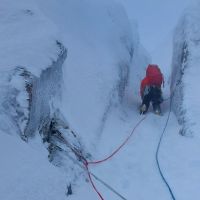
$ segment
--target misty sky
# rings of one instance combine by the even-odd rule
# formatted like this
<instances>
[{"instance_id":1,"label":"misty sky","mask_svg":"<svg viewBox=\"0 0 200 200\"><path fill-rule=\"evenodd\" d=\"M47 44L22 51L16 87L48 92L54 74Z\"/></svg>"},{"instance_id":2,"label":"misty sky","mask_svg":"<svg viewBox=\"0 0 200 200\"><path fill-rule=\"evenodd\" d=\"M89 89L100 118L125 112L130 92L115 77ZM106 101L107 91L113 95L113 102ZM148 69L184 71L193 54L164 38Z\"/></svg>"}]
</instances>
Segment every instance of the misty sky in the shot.
<instances>
[{"instance_id":1,"label":"misty sky","mask_svg":"<svg viewBox=\"0 0 200 200\"><path fill-rule=\"evenodd\" d=\"M185 7L191 4L195 0L118 0L124 5L130 18L134 18L138 23L139 32L141 41L145 47L149 52L153 51L158 46L162 43L174 28L181 14Z\"/></svg>"}]
</instances>

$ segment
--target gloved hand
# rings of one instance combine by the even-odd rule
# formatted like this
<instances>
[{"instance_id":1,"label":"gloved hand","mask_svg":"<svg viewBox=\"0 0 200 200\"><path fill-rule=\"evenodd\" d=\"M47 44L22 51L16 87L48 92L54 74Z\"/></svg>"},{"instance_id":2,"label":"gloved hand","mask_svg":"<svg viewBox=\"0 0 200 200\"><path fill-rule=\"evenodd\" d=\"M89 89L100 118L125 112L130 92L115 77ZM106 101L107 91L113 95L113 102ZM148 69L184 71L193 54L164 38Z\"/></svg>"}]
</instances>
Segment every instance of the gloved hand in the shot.
<instances>
[{"instance_id":1,"label":"gloved hand","mask_svg":"<svg viewBox=\"0 0 200 200\"><path fill-rule=\"evenodd\" d=\"M140 114L145 114L147 110L147 106L144 104L140 106Z\"/></svg>"}]
</instances>

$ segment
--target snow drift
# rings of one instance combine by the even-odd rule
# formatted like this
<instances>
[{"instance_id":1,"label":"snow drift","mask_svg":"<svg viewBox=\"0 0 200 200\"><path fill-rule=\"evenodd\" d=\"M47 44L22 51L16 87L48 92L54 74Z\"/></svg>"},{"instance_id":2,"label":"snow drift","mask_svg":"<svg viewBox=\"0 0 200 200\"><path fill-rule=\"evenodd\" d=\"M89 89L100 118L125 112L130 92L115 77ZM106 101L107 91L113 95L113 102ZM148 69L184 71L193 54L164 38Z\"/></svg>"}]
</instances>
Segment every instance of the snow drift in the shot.
<instances>
[{"instance_id":1,"label":"snow drift","mask_svg":"<svg viewBox=\"0 0 200 200\"><path fill-rule=\"evenodd\" d=\"M9 200L19 199L26 200L24 199L35 200L54 199L58 199L62 200L66 199L65 192L66 182L65 177L61 171L57 168L52 165L50 165L47 159L47 151L39 145L37 149L23 143L14 136L10 136L0 131L0 137L1 143L0 148L1 156L0 177L1 175L0 186L0 199Z\"/></svg>"},{"instance_id":2,"label":"snow drift","mask_svg":"<svg viewBox=\"0 0 200 200\"><path fill-rule=\"evenodd\" d=\"M68 59L64 66L64 85L62 105L61 106L64 114L71 128L81 136L82 141L86 147L94 146L94 142L100 137L109 114L112 107L116 107L122 103L126 87L130 78L136 80L138 79L132 70L131 63L138 69L144 65L141 61L144 57L144 54L139 43L136 26L132 29L123 7L114 1L94 1L88 0L84 1L78 0L74 1L70 0L64 1L59 1L51 0L47 2L38 0L38 2L46 16L51 19L62 32L62 41L68 48ZM129 75L134 74L134 78ZM139 55L141 58L139 62Z\"/></svg>"},{"instance_id":3,"label":"snow drift","mask_svg":"<svg viewBox=\"0 0 200 200\"><path fill-rule=\"evenodd\" d=\"M82 138L86 146L92 145L91 141L95 141L100 135L110 109L114 104L118 104L123 98L125 87L127 85L130 68L130 62L133 56L134 46L131 29L126 15L121 6L112 1L92 1L88 0L84 1L79 0L73 1L54 1L52 0L47 2L43 1L39 1L42 6L44 13L63 31L63 43L67 45L69 53L69 58L64 67L64 74L63 74L65 85L63 93L63 106L64 114L70 125Z\"/></svg>"},{"instance_id":4,"label":"snow drift","mask_svg":"<svg viewBox=\"0 0 200 200\"><path fill-rule=\"evenodd\" d=\"M72 148L78 150L87 157L93 156L103 133L105 124L113 108L120 110L124 99L126 88L138 82L148 59L139 42L136 26L132 29L123 7L113 1L69 0L29 1L21 0L17 2L13 0L4 0L1 2L0 19L1 30L0 37L2 44L0 51L1 60L0 65L1 76L0 89L1 94L0 103L0 118L4 125L0 127L1 131L11 134L19 134L21 138L30 143L33 141L34 136L42 141L48 150L48 159L56 165L60 166L65 171L66 185L61 185L62 188L74 183L81 178L84 171L75 164L79 158L73 153ZM41 145L36 145L39 149L43 150ZM138 73L134 73L134 69L138 69ZM27 193L29 199L33 198Z\"/></svg>"},{"instance_id":5,"label":"snow drift","mask_svg":"<svg viewBox=\"0 0 200 200\"><path fill-rule=\"evenodd\" d=\"M56 28L42 13L34 3L21 0L17 3L11 0L1 1L1 17L0 21L1 29L0 35L1 41L1 47L0 54L1 58L0 63L0 69L2 78L1 81L1 89L4 93L1 104L1 113L6 124L9 123L8 117L12 124L14 132L17 131L21 136L24 132L29 121L29 109L31 109L30 103L32 103L31 94L32 85L35 79L41 76L42 71L51 66L54 61L58 60L59 55L62 50L58 44L59 36ZM10 132L9 128L6 129Z\"/></svg>"},{"instance_id":6,"label":"snow drift","mask_svg":"<svg viewBox=\"0 0 200 200\"><path fill-rule=\"evenodd\" d=\"M1 95L0 102L0 115L1 123L0 127L1 131L1 159L4 164L1 165L1 175L0 192L1 199L43 199L49 195L54 200L62 190L61 198L64 198L66 183L57 170L47 162L47 152L43 154L45 148L38 144L41 143L41 139L37 142L38 152L36 152L20 142L16 136L12 138L3 134L20 135L22 139L26 140L38 130L44 118L50 115L53 96L59 96L59 90L60 82L58 79L62 80L62 65L66 56L66 50L63 45L59 42L59 36L58 31L54 24L46 17L42 13L36 4L30 1L21 0L16 2L12 0L2 0L0 11L0 24L1 28L0 35L1 44L0 49L0 75L1 73L0 88ZM60 187L55 187L56 181ZM55 189L52 193L50 191L52 187ZM53 184L47 184L49 180Z\"/></svg>"},{"instance_id":7,"label":"snow drift","mask_svg":"<svg viewBox=\"0 0 200 200\"><path fill-rule=\"evenodd\" d=\"M200 3L198 3L194 6L192 6L185 11L178 24L175 31L174 40L173 60L172 65L172 77L171 90L174 94L173 103L173 108L178 118L179 123L183 125L183 128L181 132L184 135L189 135L197 133L199 129L199 124L198 122L200 110L199 107L199 101L198 94L199 88L198 81L199 83L200 63L200 56L199 52L200 46L200 16L199 12L200 8Z\"/></svg>"}]
</instances>

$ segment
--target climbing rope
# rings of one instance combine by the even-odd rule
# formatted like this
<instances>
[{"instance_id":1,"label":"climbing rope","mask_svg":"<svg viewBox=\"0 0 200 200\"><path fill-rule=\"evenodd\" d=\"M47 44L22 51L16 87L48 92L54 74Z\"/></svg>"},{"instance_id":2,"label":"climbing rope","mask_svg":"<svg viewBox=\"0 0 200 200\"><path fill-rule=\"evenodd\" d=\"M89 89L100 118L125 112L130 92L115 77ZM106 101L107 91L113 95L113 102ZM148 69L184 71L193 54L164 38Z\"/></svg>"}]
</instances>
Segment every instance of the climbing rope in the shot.
<instances>
[{"instance_id":1,"label":"climbing rope","mask_svg":"<svg viewBox=\"0 0 200 200\"><path fill-rule=\"evenodd\" d=\"M87 171L90 182L93 188L100 198L101 200L105 200L104 199L101 194L97 189L92 179L91 174L88 167L88 163L84 163L85 167L86 167L86 171Z\"/></svg>"},{"instance_id":2,"label":"climbing rope","mask_svg":"<svg viewBox=\"0 0 200 200\"><path fill-rule=\"evenodd\" d=\"M136 124L131 133L119 147L115 150L108 156L105 158L101 160L93 161L87 161L87 160L80 152L73 148L73 146L66 141L63 137L61 138L64 142L74 153L82 162L86 171L90 182L94 190L97 194L101 200L105 200L104 199L102 195L98 190L92 178L92 176L98 181L123 200L127 200L127 199L109 185L104 181L95 175L94 173L90 172L89 167L90 164L99 164L104 162L112 158L114 155L118 153L123 146L129 141L133 134L136 128L146 119L147 115L146 115ZM156 161L158 168L160 174L170 193L173 200L175 200L174 194L173 194L172 190L163 174L162 170L161 169L158 157L159 152L162 140L168 124L170 116L172 106L171 105L171 100L170 102L170 109L165 126L161 135L158 145L156 153ZM78 162L78 164L82 169L83 167Z\"/></svg>"},{"instance_id":3,"label":"climbing rope","mask_svg":"<svg viewBox=\"0 0 200 200\"><path fill-rule=\"evenodd\" d=\"M95 174L90 172L93 177L102 184L106 187L111 191L114 193L123 200L128 200L120 194L120 193L115 190L109 185L101 179L99 178L95 175L93 175Z\"/></svg>"},{"instance_id":4,"label":"climbing rope","mask_svg":"<svg viewBox=\"0 0 200 200\"><path fill-rule=\"evenodd\" d=\"M97 164L102 163L110 159L116 154L118 153L123 146L125 146L125 144L129 141L137 127L146 119L146 115L140 120L139 121L132 130L130 134L119 147L115 150L108 156L105 158L101 160L93 161L88 162L88 164Z\"/></svg>"},{"instance_id":5,"label":"climbing rope","mask_svg":"<svg viewBox=\"0 0 200 200\"><path fill-rule=\"evenodd\" d=\"M123 200L128 200L120 194L110 186L95 175L89 171L89 165L93 164L99 164L104 162L110 159L114 156L120 151L122 147L126 145L126 144L130 139L133 135L133 134L138 126L145 120L147 116L146 115L135 125L130 134L119 147L110 154L110 155L103 159L95 161L88 161L80 152L73 148L73 146L64 139L60 133L59 137L71 150L79 159L80 160L82 161L86 171L87 171L88 177L91 184L93 188L98 195L101 200L104 200L103 196L101 194L96 187L93 180L91 176L93 176L96 180L100 182L111 191L121 198Z\"/></svg>"},{"instance_id":6,"label":"climbing rope","mask_svg":"<svg viewBox=\"0 0 200 200\"><path fill-rule=\"evenodd\" d=\"M73 151L78 158L82 161L86 171L87 171L88 177L91 184L94 190L97 194L101 200L105 200L104 199L102 195L98 190L93 181L92 176L98 181L101 183L111 191L117 195L123 200L128 200L120 194L110 186L95 175L89 171L89 165L99 164L104 162L110 159L114 156L120 151L123 146L125 146L128 141L129 141L137 127L146 119L147 115L145 115L135 126L132 130L130 134L119 147L110 154L110 155L103 159L95 161L88 161L80 152L73 148L71 144L70 144L65 140L66 145ZM164 136L169 120L172 108L172 99L174 94L174 90L171 94L171 96L167 99L166 100L170 99L170 108L165 125L160 138L159 141L156 152L156 161L158 168L160 174L169 191L171 196L173 200L176 200L172 190L161 169L159 161L159 152L162 140Z\"/></svg>"},{"instance_id":7,"label":"climbing rope","mask_svg":"<svg viewBox=\"0 0 200 200\"><path fill-rule=\"evenodd\" d=\"M175 195L174 195L172 190L162 171L160 166L159 157L159 152L164 135L166 131L167 125L168 127L169 119L171 114L172 108L172 101L175 91L176 87L181 83L179 82L177 82L177 83L173 91L172 90L170 97L166 100L170 100L170 107L166 122L164 128L160 137L156 152L156 161L160 175L166 185L173 200L176 200ZM87 168L89 175L91 174L89 171L88 165L91 164L98 164L106 161L113 157L128 141L132 136L135 130L140 124L141 122L145 120L147 116L146 116L140 120L133 129L131 133L123 143L109 156L104 159L96 161L93 161L87 162ZM102 197L102 196L97 190L90 176L90 181L94 188L97 193L101 199L101 200L105 200ZM121 198L124 200L126 199L122 196ZM95 176L94 177L98 180Z\"/></svg>"},{"instance_id":8,"label":"climbing rope","mask_svg":"<svg viewBox=\"0 0 200 200\"><path fill-rule=\"evenodd\" d=\"M160 175L168 189L171 196L173 200L177 200L176 199L170 186L163 173L160 166L159 157L159 153L161 145L164 135L166 131L166 129L168 125L169 120L172 109L172 101L174 94L174 90L171 94L170 99L169 97L170 101L170 107L166 122L160 138L159 141L156 152L156 161Z\"/></svg>"},{"instance_id":9,"label":"climbing rope","mask_svg":"<svg viewBox=\"0 0 200 200\"><path fill-rule=\"evenodd\" d=\"M90 171L88 167L88 163L87 159L83 156L81 152L74 148L71 144L66 141L64 137L60 134L56 136L58 137L57 138L69 147L74 154L75 154L78 159L79 160L74 159L72 156L71 157L67 151L62 149L62 151L66 152L66 155L75 163L81 168L84 170L86 170L89 180L93 188L100 198L102 200L104 200L102 196L98 190L97 189L92 179L93 176L98 182L99 182L109 189L111 191L114 193L123 200L128 200L125 197L118 192L112 187L107 183L98 177L98 176L91 172ZM82 161L82 164L79 162Z\"/></svg>"},{"instance_id":10,"label":"climbing rope","mask_svg":"<svg viewBox=\"0 0 200 200\"><path fill-rule=\"evenodd\" d=\"M89 165L92 164L99 164L104 162L110 159L116 154L118 153L123 146L125 146L125 144L129 141L137 127L146 119L146 116L145 116L136 124L131 133L117 149L113 151L110 155L105 158L101 160L93 161L89 161L89 163L86 159L84 163L84 164L88 173L88 176L90 181L93 188L96 192L100 198L102 200L104 200L102 196L98 190L97 189L91 177L91 173L89 171ZM117 194L121 199L126 200L122 195L119 195ZM108 189L110 190L109 186ZM111 190L112 192L114 191L112 190ZM115 192L114 192L115 194L117 193Z\"/></svg>"}]
</instances>

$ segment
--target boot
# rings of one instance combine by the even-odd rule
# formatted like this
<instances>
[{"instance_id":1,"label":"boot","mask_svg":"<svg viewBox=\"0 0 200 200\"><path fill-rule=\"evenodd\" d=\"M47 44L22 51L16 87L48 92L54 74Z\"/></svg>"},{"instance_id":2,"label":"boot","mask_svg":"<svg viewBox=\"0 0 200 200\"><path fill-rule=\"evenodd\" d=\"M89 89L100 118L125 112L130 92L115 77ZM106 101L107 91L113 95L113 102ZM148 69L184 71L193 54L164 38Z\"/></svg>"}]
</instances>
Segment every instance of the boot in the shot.
<instances>
[{"instance_id":1,"label":"boot","mask_svg":"<svg viewBox=\"0 0 200 200\"><path fill-rule=\"evenodd\" d=\"M144 104L140 106L140 114L145 114L147 110L147 106Z\"/></svg>"},{"instance_id":2,"label":"boot","mask_svg":"<svg viewBox=\"0 0 200 200\"><path fill-rule=\"evenodd\" d=\"M161 115L161 110L160 105L154 105L153 108L155 114L160 115Z\"/></svg>"}]
</instances>

